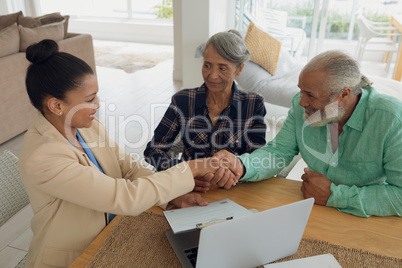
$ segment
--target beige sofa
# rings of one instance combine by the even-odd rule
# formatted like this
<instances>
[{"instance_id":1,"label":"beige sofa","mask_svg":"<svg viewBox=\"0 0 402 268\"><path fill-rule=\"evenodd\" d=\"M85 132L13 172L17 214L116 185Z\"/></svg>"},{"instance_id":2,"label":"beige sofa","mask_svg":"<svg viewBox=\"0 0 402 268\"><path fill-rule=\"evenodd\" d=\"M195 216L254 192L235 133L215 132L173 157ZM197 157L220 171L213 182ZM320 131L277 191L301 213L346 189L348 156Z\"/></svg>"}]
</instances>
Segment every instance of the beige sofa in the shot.
<instances>
[{"instance_id":1,"label":"beige sofa","mask_svg":"<svg viewBox=\"0 0 402 268\"><path fill-rule=\"evenodd\" d=\"M44 22L50 16L44 16L36 18L24 17L20 11L16 13L5 15L0 15L0 119L0 144L10 139L23 132L29 127L37 113L36 109L32 106L26 92L25 81L26 71L29 64L25 57L25 50L27 46L46 38L55 40L59 45L60 51L68 52L84 60L96 71L95 61L92 37L87 34L76 34L67 32L68 16L63 16L61 21L54 23L54 19L50 25L37 25ZM52 17L60 17L60 13L54 13ZM26 24L28 27L21 26Z\"/></svg>"}]
</instances>

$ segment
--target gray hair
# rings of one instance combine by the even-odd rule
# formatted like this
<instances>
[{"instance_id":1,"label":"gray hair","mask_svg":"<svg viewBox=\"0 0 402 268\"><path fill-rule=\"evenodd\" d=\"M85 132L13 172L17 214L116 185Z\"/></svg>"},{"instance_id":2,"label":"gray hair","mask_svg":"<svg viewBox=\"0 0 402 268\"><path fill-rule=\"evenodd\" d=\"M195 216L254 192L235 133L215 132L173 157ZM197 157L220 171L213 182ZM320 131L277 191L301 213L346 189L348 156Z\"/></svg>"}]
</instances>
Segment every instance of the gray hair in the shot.
<instances>
[{"instance_id":1,"label":"gray hair","mask_svg":"<svg viewBox=\"0 0 402 268\"><path fill-rule=\"evenodd\" d=\"M302 70L302 72L309 72L323 70L327 73L327 78L324 90L330 93L330 95L334 95L339 94L341 90L347 87L351 88L351 95L357 95L361 94L361 89L370 86L372 84L367 77L361 74L358 62L347 54L337 50L331 50L321 53L310 60Z\"/></svg>"},{"instance_id":2,"label":"gray hair","mask_svg":"<svg viewBox=\"0 0 402 268\"><path fill-rule=\"evenodd\" d=\"M246 46L245 42L238 31L234 30L230 30L226 32L220 32L210 37L202 49L203 56L205 56L205 52L208 46L212 45L217 51L220 56L229 61L236 63L239 68L243 63L249 59L250 53Z\"/></svg>"}]
</instances>

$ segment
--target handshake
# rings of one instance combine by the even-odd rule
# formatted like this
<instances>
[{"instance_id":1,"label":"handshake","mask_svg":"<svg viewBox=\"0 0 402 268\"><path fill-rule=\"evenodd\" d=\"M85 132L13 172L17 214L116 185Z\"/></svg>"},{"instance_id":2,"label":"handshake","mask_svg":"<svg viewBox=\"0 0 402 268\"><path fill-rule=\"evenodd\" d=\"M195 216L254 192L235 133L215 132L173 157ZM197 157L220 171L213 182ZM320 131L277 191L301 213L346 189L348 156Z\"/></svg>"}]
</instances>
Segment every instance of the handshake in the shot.
<instances>
[{"instance_id":1,"label":"handshake","mask_svg":"<svg viewBox=\"0 0 402 268\"><path fill-rule=\"evenodd\" d=\"M192 172L195 180L195 184L194 191L203 192L207 192L211 186L216 185L223 188L228 189L237 184L238 180L242 177L245 170L243 165L241 161L233 154L225 150L221 150L209 158L202 158L189 161L188 162Z\"/></svg>"}]
</instances>

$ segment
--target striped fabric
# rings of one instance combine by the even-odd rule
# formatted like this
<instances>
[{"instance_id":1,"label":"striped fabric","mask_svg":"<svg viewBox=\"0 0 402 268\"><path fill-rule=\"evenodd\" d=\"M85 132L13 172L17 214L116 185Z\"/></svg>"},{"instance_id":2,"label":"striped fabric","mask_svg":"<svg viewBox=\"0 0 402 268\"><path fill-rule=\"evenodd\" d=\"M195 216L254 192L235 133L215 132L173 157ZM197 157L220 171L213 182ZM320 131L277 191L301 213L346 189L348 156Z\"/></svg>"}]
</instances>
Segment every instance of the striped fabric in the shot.
<instances>
[{"instance_id":1,"label":"striped fabric","mask_svg":"<svg viewBox=\"0 0 402 268\"><path fill-rule=\"evenodd\" d=\"M233 95L230 105L223 110L214 127L209 115L206 99L206 87L204 83L201 87L192 89L186 89L177 93L172 97L172 101L163 118L154 133L154 136L148 144L144 154L146 161L151 164L158 170L164 170L182 161L205 157L209 157L220 150L225 149L237 155L251 152L260 147L266 144L265 139L266 125L264 122L264 117L266 113L263 97L261 95L253 93L246 93L238 90L234 83L232 87ZM168 152L172 146L178 133L185 149L184 150L181 159L174 159Z\"/></svg>"}]
</instances>

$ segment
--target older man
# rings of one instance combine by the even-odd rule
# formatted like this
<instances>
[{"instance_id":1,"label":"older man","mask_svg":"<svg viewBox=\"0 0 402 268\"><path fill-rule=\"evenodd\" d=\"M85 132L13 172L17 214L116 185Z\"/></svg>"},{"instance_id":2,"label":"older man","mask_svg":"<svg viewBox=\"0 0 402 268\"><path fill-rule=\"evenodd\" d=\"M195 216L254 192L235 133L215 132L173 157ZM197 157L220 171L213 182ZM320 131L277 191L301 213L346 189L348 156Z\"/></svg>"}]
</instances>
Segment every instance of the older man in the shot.
<instances>
[{"instance_id":1,"label":"older man","mask_svg":"<svg viewBox=\"0 0 402 268\"><path fill-rule=\"evenodd\" d=\"M380 94L372 87L367 79L361 75L357 62L349 56L339 51L328 51L316 56L303 69L299 77L300 92L294 96L288 116L282 128L273 141L250 154L244 154L237 157L225 151L218 152L217 157L228 158L235 173L243 174L240 181L259 181L272 177L291 162L292 158L300 152L308 166L301 178L303 181L301 189L305 198L314 197L316 204L334 207L341 211L364 217L375 215L379 216L402 215L402 102L392 97Z\"/></svg>"}]
</instances>

